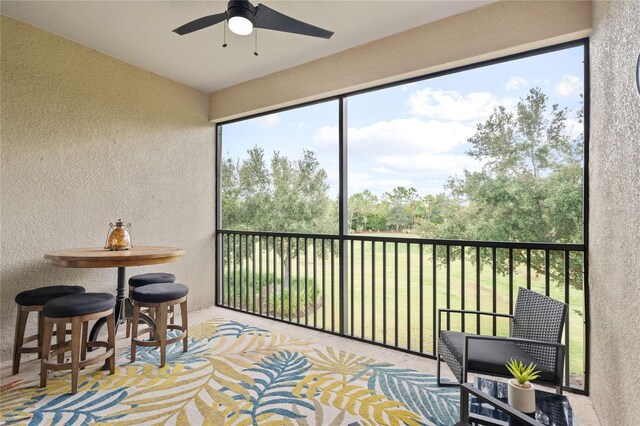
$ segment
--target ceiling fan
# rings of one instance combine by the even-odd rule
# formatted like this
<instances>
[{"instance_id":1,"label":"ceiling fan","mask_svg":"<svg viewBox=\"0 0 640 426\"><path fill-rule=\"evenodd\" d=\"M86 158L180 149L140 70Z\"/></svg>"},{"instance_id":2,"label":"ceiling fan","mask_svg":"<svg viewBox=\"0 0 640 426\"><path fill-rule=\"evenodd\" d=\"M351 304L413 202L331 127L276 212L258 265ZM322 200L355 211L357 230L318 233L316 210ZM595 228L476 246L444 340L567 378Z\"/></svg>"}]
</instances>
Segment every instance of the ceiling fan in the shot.
<instances>
[{"instance_id":1,"label":"ceiling fan","mask_svg":"<svg viewBox=\"0 0 640 426\"><path fill-rule=\"evenodd\" d=\"M234 33L240 35L248 35L252 33L254 28L266 29L328 39L332 36L333 32L317 27L295 19L274 10L262 4L254 6L247 0L233 0L228 2L226 12L206 16L187 23L173 30L176 34L183 35L188 34L214 25L226 20L229 28Z\"/></svg>"}]
</instances>

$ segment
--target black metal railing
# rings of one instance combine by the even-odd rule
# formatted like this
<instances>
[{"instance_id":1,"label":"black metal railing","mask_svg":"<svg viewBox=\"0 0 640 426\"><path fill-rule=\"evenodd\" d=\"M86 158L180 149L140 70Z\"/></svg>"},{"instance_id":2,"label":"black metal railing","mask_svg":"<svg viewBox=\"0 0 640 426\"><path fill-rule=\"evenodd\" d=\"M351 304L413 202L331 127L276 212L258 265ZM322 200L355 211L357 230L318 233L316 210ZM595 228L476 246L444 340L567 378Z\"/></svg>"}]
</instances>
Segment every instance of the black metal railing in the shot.
<instances>
[{"instance_id":1,"label":"black metal railing","mask_svg":"<svg viewBox=\"0 0 640 426\"><path fill-rule=\"evenodd\" d=\"M584 391L588 368L588 304L587 277L584 270L584 246L580 244L560 244L439 240L358 235L348 236L220 230L218 234L218 280L217 305L430 357L436 354L438 308L454 308L509 313L513 313L517 288L523 286L563 301L569 305L569 313L563 338L566 348L565 388L577 391ZM446 314L442 328L494 335L508 335L508 322L495 318L484 320L478 315L459 316Z\"/></svg>"}]
</instances>

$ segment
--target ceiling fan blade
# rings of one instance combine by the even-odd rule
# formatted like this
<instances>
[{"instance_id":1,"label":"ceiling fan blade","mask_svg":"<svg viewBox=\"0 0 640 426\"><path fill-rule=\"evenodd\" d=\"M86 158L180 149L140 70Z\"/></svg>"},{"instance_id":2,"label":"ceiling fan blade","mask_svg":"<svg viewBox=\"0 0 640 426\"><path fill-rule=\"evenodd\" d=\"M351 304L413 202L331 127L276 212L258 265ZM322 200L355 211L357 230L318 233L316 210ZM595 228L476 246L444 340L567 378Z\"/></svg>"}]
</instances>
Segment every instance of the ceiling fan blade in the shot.
<instances>
[{"instance_id":1,"label":"ceiling fan blade","mask_svg":"<svg viewBox=\"0 0 640 426\"><path fill-rule=\"evenodd\" d=\"M260 3L256 8L255 21L255 27L259 28L279 31L329 39L334 33L330 31L317 27L295 19L274 10Z\"/></svg>"},{"instance_id":2,"label":"ceiling fan blade","mask_svg":"<svg viewBox=\"0 0 640 426\"><path fill-rule=\"evenodd\" d=\"M227 19L227 15L225 11L224 13L221 13L207 16L194 20L175 29L172 31L180 35L183 35L206 28L214 25Z\"/></svg>"}]
</instances>

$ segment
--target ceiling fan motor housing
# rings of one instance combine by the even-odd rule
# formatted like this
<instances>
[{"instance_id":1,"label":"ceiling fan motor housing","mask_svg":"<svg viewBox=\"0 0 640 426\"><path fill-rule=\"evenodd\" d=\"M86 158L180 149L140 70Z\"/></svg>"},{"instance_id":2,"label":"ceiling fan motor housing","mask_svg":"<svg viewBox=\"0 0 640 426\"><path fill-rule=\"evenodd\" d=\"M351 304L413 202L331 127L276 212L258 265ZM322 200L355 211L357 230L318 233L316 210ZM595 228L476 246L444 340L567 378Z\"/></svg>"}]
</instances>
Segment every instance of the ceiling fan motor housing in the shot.
<instances>
[{"instance_id":1,"label":"ceiling fan motor housing","mask_svg":"<svg viewBox=\"0 0 640 426\"><path fill-rule=\"evenodd\" d=\"M248 1L236 0L232 0L228 2L226 14L229 20L233 17L242 17L248 19L251 23L255 25L255 14L256 8Z\"/></svg>"}]
</instances>

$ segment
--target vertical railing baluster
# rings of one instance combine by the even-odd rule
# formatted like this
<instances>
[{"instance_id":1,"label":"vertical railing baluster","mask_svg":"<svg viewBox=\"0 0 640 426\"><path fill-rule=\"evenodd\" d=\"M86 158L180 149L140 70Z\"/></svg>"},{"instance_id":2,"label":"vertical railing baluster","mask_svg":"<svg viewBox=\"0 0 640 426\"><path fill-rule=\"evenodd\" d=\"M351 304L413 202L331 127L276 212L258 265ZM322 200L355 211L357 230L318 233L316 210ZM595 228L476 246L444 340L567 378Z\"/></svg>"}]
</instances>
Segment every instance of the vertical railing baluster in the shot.
<instances>
[{"instance_id":1,"label":"vertical railing baluster","mask_svg":"<svg viewBox=\"0 0 640 426\"><path fill-rule=\"evenodd\" d=\"M450 267L451 247L448 243L446 246L446 304L446 308L449 309L451 308L451 269ZM451 330L450 323L450 314L448 311L446 317L447 326L447 330Z\"/></svg>"},{"instance_id":2,"label":"vertical railing baluster","mask_svg":"<svg viewBox=\"0 0 640 426\"><path fill-rule=\"evenodd\" d=\"M531 249L527 247L526 252L526 281L527 289L531 289Z\"/></svg>"},{"instance_id":3,"label":"vertical railing baluster","mask_svg":"<svg viewBox=\"0 0 640 426\"><path fill-rule=\"evenodd\" d=\"M292 237L288 237L287 240L287 275L288 297L288 319L291 323L292 315L292 303L291 299L292 295L292 281L291 283L292 268L291 242Z\"/></svg>"},{"instance_id":4,"label":"vertical railing baluster","mask_svg":"<svg viewBox=\"0 0 640 426\"><path fill-rule=\"evenodd\" d=\"M387 340L387 269L386 260L387 242L383 240L383 245L382 249L383 255L383 262L382 260L383 268L383 314L382 318L383 326L383 343L386 344Z\"/></svg>"},{"instance_id":5,"label":"vertical railing baluster","mask_svg":"<svg viewBox=\"0 0 640 426\"><path fill-rule=\"evenodd\" d=\"M256 306L256 267L255 244L255 235L252 235L251 238L252 260L252 310L254 313L257 311Z\"/></svg>"},{"instance_id":6,"label":"vertical railing baluster","mask_svg":"<svg viewBox=\"0 0 640 426\"><path fill-rule=\"evenodd\" d=\"M231 240L231 234L227 234L227 279L228 283L227 290L227 303L226 305L230 307L231 305L232 290L231 289L232 284L231 255L232 255L231 248L232 247Z\"/></svg>"},{"instance_id":7,"label":"vertical railing baluster","mask_svg":"<svg viewBox=\"0 0 640 426\"><path fill-rule=\"evenodd\" d=\"M266 280L266 315L270 317L270 288L269 283L270 279L269 272L269 263L270 265L269 254L270 251L269 246L269 237L265 237L265 258ZM274 272L274 284L273 288L275 293L275 269ZM274 251L274 259L275 257L275 249ZM275 241L275 236L274 239Z\"/></svg>"},{"instance_id":8,"label":"vertical railing baluster","mask_svg":"<svg viewBox=\"0 0 640 426\"><path fill-rule=\"evenodd\" d=\"M354 336L354 298L355 300L354 293L354 247L355 245L353 239L347 242L350 246L350 291L348 296L350 303L350 325L349 330L351 336Z\"/></svg>"},{"instance_id":9,"label":"vertical railing baluster","mask_svg":"<svg viewBox=\"0 0 640 426\"><path fill-rule=\"evenodd\" d=\"M331 307L332 305L331 314L331 330L335 332L335 287L334 283L335 279L334 264L334 249L335 241L331 239L331 263L330 261L331 267ZM343 253L340 254L343 255Z\"/></svg>"},{"instance_id":10,"label":"vertical railing baluster","mask_svg":"<svg viewBox=\"0 0 640 426\"><path fill-rule=\"evenodd\" d=\"M365 325L365 282L364 278L365 272L365 264L364 257L365 249L364 240L361 240L360 248L361 268L361 275L360 279L361 283L360 305L361 309L361 338L365 338L365 331L364 333Z\"/></svg>"},{"instance_id":11,"label":"vertical railing baluster","mask_svg":"<svg viewBox=\"0 0 640 426\"><path fill-rule=\"evenodd\" d=\"M480 246L477 246L476 249L476 310L481 312L481 296L480 298L481 290L481 284L480 280L481 268L481 261ZM478 313L476 316L476 334L480 334L481 326L481 318Z\"/></svg>"},{"instance_id":12,"label":"vertical railing baluster","mask_svg":"<svg viewBox=\"0 0 640 426\"><path fill-rule=\"evenodd\" d=\"M421 242L419 246L419 299L420 297L419 304L419 349L421 353L424 353L424 346L423 342L424 336L424 310L423 289L424 275L423 277L424 269L423 271L424 261L424 246Z\"/></svg>"},{"instance_id":13,"label":"vertical railing baluster","mask_svg":"<svg viewBox=\"0 0 640 426\"><path fill-rule=\"evenodd\" d=\"M300 293L300 238L296 236L295 242L296 240L295 254L296 252L296 321L299 325L300 321L300 317L299 319L300 311L301 296Z\"/></svg>"},{"instance_id":14,"label":"vertical railing baluster","mask_svg":"<svg viewBox=\"0 0 640 426\"><path fill-rule=\"evenodd\" d=\"M509 272L509 314L512 315L513 313L513 309L514 287L514 282L513 278L514 274L514 261L513 248L509 248L509 267L508 265Z\"/></svg>"},{"instance_id":15,"label":"vertical railing baluster","mask_svg":"<svg viewBox=\"0 0 640 426\"><path fill-rule=\"evenodd\" d=\"M376 324L375 320L376 316L376 301L375 296L376 292L375 283L375 274L376 270L375 263L375 246L376 242L372 240L371 245L371 285L372 291L371 295L372 299L371 308L372 308L371 331L372 338L370 339L375 342L376 338L375 328Z\"/></svg>"},{"instance_id":16,"label":"vertical railing baluster","mask_svg":"<svg viewBox=\"0 0 640 426\"><path fill-rule=\"evenodd\" d=\"M259 263L259 312L261 316L263 313L263 277L262 270L263 272L262 265L263 260L262 251L262 244L263 238L261 235L258 240Z\"/></svg>"},{"instance_id":17,"label":"vertical railing baluster","mask_svg":"<svg viewBox=\"0 0 640 426\"><path fill-rule=\"evenodd\" d=\"M249 274L249 235L245 235L245 269L246 291L246 298L245 303L246 307L245 310L249 312L249 299L250 301L249 292L249 285L250 281Z\"/></svg>"},{"instance_id":18,"label":"vertical railing baluster","mask_svg":"<svg viewBox=\"0 0 640 426\"><path fill-rule=\"evenodd\" d=\"M411 350L411 280L411 272L410 274L411 266L411 244L407 243L406 247L407 255L407 349Z\"/></svg>"},{"instance_id":19,"label":"vertical railing baluster","mask_svg":"<svg viewBox=\"0 0 640 426\"><path fill-rule=\"evenodd\" d=\"M284 237L280 237L280 278L281 282L280 289L280 318L284 320L284 311L285 301L284 296L285 278L285 267L284 246L285 244Z\"/></svg>"},{"instance_id":20,"label":"vertical railing baluster","mask_svg":"<svg viewBox=\"0 0 640 426\"><path fill-rule=\"evenodd\" d=\"M496 247L492 247L492 312L497 312L497 266L496 251ZM497 319L494 315L493 320L493 335L496 336L497 334Z\"/></svg>"},{"instance_id":21,"label":"vertical railing baluster","mask_svg":"<svg viewBox=\"0 0 640 426\"><path fill-rule=\"evenodd\" d=\"M398 244L397 240L394 244L394 318L395 320L394 325L394 329L395 345L397 348L399 339L398 333L399 329L399 290L398 286L399 282L398 271L399 267L398 266Z\"/></svg>"},{"instance_id":22,"label":"vertical railing baluster","mask_svg":"<svg viewBox=\"0 0 640 426\"><path fill-rule=\"evenodd\" d=\"M321 272L322 278L322 328L326 330L326 312L327 308L326 299L326 270L325 247L325 240L323 237L322 242L321 250L322 262L322 268Z\"/></svg>"},{"instance_id":23,"label":"vertical railing baluster","mask_svg":"<svg viewBox=\"0 0 640 426\"><path fill-rule=\"evenodd\" d=\"M270 279L269 274L269 265L270 261L269 254L269 236L264 236L264 246L265 256L264 260L265 270L265 300L266 316L269 317L270 315L270 305L269 307L270 297L269 295L270 291L270 287L269 283Z\"/></svg>"},{"instance_id":24,"label":"vertical railing baluster","mask_svg":"<svg viewBox=\"0 0 640 426\"><path fill-rule=\"evenodd\" d=\"M236 268L237 261L236 248L237 250L236 235L238 234L233 234L233 242L234 240L233 249L233 256L234 260L233 263L233 290L234 288L233 295L233 304L234 308L237 308L237 303L236 296L237 298L236 277L237 273Z\"/></svg>"},{"instance_id":25,"label":"vertical railing baluster","mask_svg":"<svg viewBox=\"0 0 640 426\"><path fill-rule=\"evenodd\" d=\"M243 252L243 246L242 239L243 235L239 234L238 250L239 256L238 268L239 274L239 283L238 287L239 293L239 309L243 310Z\"/></svg>"},{"instance_id":26,"label":"vertical railing baluster","mask_svg":"<svg viewBox=\"0 0 640 426\"><path fill-rule=\"evenodd\" d=\"M433 352L434 356L437 352L436 348L439 337L438 332L438 321L437 288L437 247L435 243L432 246L432 303L432 321L433 339L432 343L433 347Z\"/></svg>"},{"instance_id":27,"label":"vertical railing baluster","mask_svg":"<svg viewBox=\"0 0 640 426\"><path fill-rule=\"evenodd\" d=\"M317 241L315 237L312 239L313 247L313 316L314 328L317 328L317 292L318 288L317 273L317 245L316 247Z\"/></svg>"},{"instance_id":28,"label":"vertical railing baluster","mask_svg":"<svg viewBox=\"0 0 640 426\"><path fill-rule=\"evenodd\" d=\"M465 246L460 246L461 254L461 305L460 309L463 310L465 309L465 293L466 295L465 288ZM464 334L465 330L465 315L461 315L461 330Z\"/></svg>"},{"instance_id":29,"label":"vertical railing baluster","mask_svg":"<svg viewBox=\"0 0 640 426\"><path fill-rule=\"evenodd\" d=\"M226 266L226 270L227 270L225 279L223 281L223 294L222 300L224 305L228 306L230 277L230 272L229 241L229 234L225 234L223 241L226 241L222 251L225 252L226 250L226 264L222 267ZM226 297L226 302L225 300Z\"/></svg>"},{"instance_id":30,"label":"vertical railing baluster","mask_svg":"<svg viewBox=\"0 0 640 426\"><path fill-rule=\"evenodd\" d=\"M549 249L545 249L545 294L546 296L550 296L550 251Z\"/></svg>"}]
</instances>

